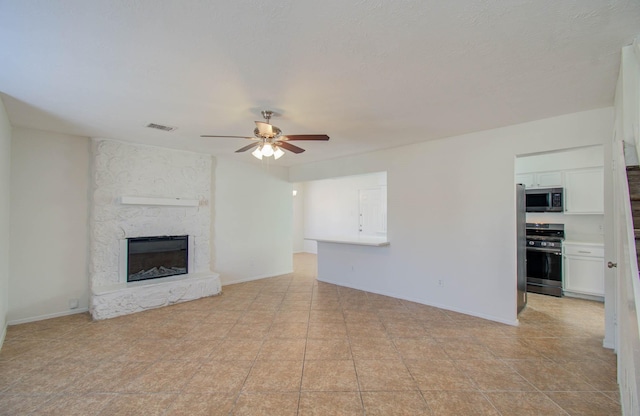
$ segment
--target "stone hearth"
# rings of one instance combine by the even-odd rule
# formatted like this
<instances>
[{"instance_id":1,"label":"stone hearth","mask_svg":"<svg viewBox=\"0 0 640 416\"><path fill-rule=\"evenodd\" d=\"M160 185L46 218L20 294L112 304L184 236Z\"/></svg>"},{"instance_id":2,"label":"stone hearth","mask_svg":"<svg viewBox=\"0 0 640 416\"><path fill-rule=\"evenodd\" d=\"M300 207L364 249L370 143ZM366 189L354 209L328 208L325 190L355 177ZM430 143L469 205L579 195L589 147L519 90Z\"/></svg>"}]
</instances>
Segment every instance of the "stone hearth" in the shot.
<instances>
[{"instance_id":1,"label":"stone hearth","mask_svg":"<svg viewBox=\"0 0 640 416\"><path fill-rule=\"evenodd\" d=\"M94 319L105 319L169 305L181 302L193 300L208 296L216 295L221 292L221 285L218 273L195 273L143 281L116 284L92 289L92 305L91 312Z\"/></svg>"}]
</instances>

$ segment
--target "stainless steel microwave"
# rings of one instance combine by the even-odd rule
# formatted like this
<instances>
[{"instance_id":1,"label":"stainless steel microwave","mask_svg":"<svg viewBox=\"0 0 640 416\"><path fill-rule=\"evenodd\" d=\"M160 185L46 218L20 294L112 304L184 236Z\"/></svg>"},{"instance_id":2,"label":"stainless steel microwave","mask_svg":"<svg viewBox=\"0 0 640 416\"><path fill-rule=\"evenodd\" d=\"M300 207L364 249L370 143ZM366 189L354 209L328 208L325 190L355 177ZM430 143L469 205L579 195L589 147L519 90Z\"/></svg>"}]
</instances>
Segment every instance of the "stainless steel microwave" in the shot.
<instances>
[{"instance_id":1,"label":"stainless steel microwave","mask_svg":"<svg viewBox=\"0 0 640 416\"><path fill-rule=\"evenodd\" d=\"M526 208L526 212L563 212L563 188L541 188L539 189L527 189L525 192Z\"/></svg>"}]
</instances>

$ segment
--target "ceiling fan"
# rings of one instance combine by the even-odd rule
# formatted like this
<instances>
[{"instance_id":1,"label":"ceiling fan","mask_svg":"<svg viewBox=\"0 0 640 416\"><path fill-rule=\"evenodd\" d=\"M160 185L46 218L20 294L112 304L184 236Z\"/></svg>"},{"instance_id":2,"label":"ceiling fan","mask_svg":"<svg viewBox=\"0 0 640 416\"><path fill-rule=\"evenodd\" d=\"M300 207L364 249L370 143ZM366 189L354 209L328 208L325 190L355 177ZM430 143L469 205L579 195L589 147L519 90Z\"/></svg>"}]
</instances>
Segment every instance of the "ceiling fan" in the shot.
<instances>
[{"instance_id":1,"label":"ceiling fan","mask_svg":"<svg viewBox=\"0 0 640 416\"><path fill-rule=\"evenodd\" d=\"M244 136L214 135L202 135L199 137L210 137L243 138L255 141L254 142L235 151L237 153L243 152L255 148L252 155L259 159L272 156L278 160L284 153L283 149L290 151L297 154L306 150L289 143L289 141L306 140L329 141L329 136L325 134L287 135L282 135L281 129L271 124L269 119L274 115L273 111L264 110L260 112L267 122L255 121L256 127L253 132L254 137Z\"/></svg>"}]
</instances>

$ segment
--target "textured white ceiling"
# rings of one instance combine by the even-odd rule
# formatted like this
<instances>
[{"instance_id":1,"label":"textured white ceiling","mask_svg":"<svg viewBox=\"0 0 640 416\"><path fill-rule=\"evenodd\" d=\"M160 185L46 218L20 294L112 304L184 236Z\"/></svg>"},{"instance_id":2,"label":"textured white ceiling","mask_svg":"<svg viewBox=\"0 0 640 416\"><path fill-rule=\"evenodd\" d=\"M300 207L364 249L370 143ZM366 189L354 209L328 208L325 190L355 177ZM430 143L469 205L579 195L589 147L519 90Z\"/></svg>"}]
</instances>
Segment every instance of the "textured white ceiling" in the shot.
<instances>
[{"instance_id":1,"label":"textured white ceiling","mask_svg":"<svg viewBox=\"0 0 640 416\"><path fill-rule=\"evenodd\" d=\"M282 115L272 120L285 134L326 133L332 137L327 143L296 142L308 151L299 155L288 153L277 164L292 165L491 128L612 105L621 48L640 34L640 1L568 0L357 0L238 0L232 1L176 0L0 0L0 89L12 124L71 134L116 139L253 159L248 153L233 155L234 150L248 143L242 139L202 139L201 134L251 135L261 109L271 109ZM169 134L143 127L150 122L175 126L179 129Z\"/></svg>"}]
</instances>

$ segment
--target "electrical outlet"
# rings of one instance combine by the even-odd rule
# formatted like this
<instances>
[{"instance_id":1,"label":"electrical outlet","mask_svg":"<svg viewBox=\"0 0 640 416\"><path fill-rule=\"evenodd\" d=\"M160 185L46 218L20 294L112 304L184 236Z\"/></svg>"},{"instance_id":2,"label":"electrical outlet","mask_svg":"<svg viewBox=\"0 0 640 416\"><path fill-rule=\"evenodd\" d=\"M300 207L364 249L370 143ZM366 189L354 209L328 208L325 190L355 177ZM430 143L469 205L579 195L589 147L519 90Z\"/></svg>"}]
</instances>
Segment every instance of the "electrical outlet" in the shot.
<instances>
[{"instance_id":1,"label":"electrical outlet","mask_svg":"<svg viewBox=\"0 0 640 416\"><path fill-rule=\"evenodd\" d=\"M69 309L75 309L79 307L79 299L73 298L71 299L69 299L68 303Z\"/></svg>"}]
</instances>

